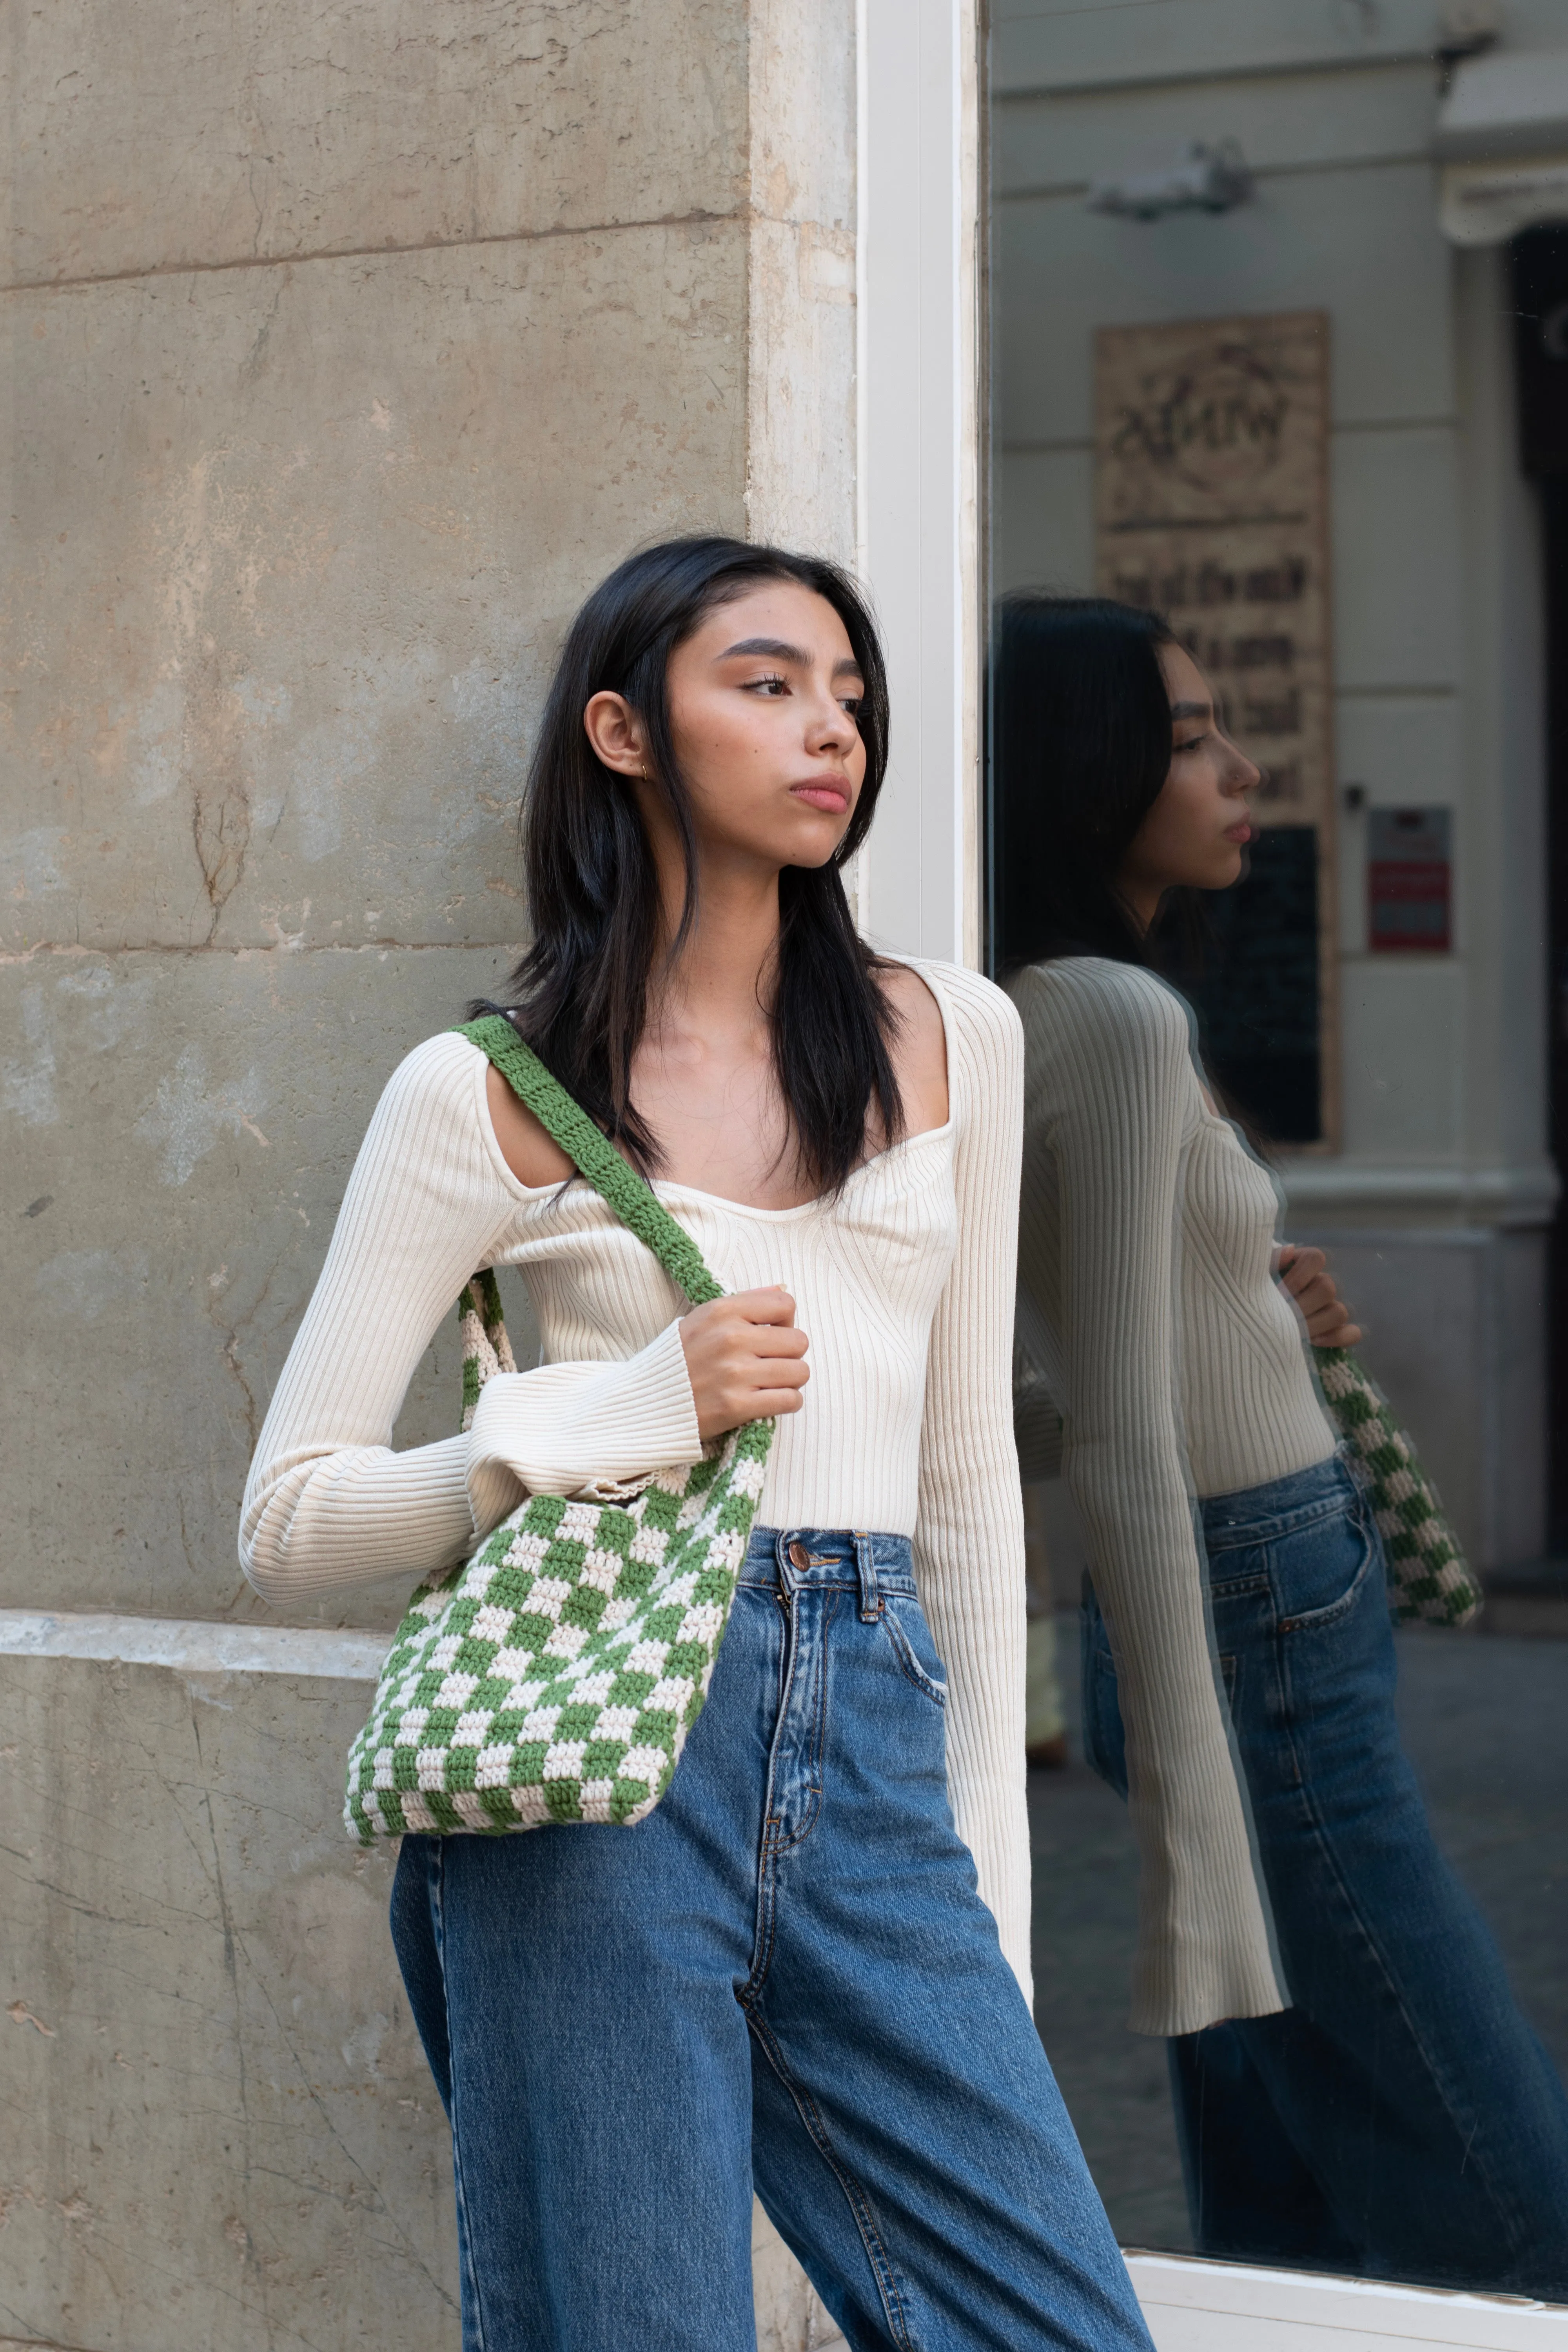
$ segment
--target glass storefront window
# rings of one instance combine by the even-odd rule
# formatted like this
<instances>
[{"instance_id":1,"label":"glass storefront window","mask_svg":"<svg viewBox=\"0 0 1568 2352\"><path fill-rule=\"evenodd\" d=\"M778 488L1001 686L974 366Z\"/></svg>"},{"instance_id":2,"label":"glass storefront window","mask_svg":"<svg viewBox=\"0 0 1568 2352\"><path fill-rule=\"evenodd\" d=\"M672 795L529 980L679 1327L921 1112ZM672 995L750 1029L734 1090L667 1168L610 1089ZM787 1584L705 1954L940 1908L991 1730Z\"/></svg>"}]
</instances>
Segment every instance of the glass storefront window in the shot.
<instances>
[{"instance_id":1,"label":"glass storefront window","mask_svg":"<svg viewBox=\"0 0 1568 2352\"><path fill-rule=\"evenodd\" d=\"M1563 8L1212 7L1189 0L1000 0L989 38L988 959L1023 1011L1031 1060L1017 1391L1032 1558L1032 1739L1038 2021L1123 2243L1568 2302L1568 1250L1558 1204L1568 1105L1568 26ZM1352 1349L1420 1465L1362 1442L1341 1412L1328 1281L1360 1330Z\"/></svg>"}]
</instances>

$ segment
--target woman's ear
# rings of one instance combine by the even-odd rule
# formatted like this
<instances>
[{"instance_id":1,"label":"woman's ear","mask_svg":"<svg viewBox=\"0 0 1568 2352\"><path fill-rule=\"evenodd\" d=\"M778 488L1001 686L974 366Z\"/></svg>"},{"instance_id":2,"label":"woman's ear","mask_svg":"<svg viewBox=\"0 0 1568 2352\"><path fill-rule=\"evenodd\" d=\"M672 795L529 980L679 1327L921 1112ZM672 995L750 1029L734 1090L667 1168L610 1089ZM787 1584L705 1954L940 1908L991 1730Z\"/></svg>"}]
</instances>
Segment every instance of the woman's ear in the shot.
<instances>
[{"instance_id":1,"label":"woman's ear","mask_svg":"<svg viewBox=\"0 0 1568 2352\"><path fill-rule=\"evenodd\" d=\"M640 717L622 695L609 691L602 691L590 698L584 713L584 729L596 757L607 768L633 779L644 778L647 753L646 736Z\"/></svg>"}]
</instances>

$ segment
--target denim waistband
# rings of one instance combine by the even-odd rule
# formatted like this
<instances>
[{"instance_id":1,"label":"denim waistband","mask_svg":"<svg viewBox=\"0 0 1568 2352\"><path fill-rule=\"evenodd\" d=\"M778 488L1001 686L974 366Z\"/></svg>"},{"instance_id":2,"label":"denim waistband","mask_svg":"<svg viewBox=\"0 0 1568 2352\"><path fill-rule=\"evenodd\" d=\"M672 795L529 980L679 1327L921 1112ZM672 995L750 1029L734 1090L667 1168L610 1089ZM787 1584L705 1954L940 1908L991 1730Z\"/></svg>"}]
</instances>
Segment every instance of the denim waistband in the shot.
<instances>
[{"instance_id":1,"label":"denim waistband","mask_svg":"<svg viewBox=\"0 0 1568 2352\"><path fill-rule=\"evenodd\" d=\"M753 1528L740 1574L740 1583L776 1590L786 1596L804 1588L852 1590L859 1593L862 1617L877 1616L879 1593L916 1597L910 1538L883 1532L757 1526Z\"/></svg>"},{"instance_id":2,"label":"denim waistband","mask_svg":"<svg viewBox=\"0 0 1568 2352\"><path fill-rule=\"evenodd\" d=\"M1205 1541L1209 1550L1232 1549L1269 1540L1357 1501L1360 1490L1340 1450L1333 1454L1300 1471L1255 1487L1201 1499L1199 1506Z\"/></svg>"}]
</instances>

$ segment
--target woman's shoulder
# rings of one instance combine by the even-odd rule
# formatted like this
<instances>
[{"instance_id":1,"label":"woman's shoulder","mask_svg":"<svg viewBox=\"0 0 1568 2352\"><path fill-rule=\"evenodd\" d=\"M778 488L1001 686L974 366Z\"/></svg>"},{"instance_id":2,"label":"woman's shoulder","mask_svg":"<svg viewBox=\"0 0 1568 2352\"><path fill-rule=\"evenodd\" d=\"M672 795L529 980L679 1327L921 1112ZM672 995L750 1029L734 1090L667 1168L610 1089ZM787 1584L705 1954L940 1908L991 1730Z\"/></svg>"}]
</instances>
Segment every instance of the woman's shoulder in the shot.
<instances>
[{"instance_id":1,"label":"woman's shoulder","mask_svg":"<svg viewBox=\"0 0 1568 2352\"><path fill-rule=\"evenodd\" d=\"M949 1112L963 1129L992 1108L1001 1111L1022 1097L1024 1040L1017 1012L1004 992L985 977L964 967L932 960L903 958L897 960L931 992L942 1015L947 1052Z\"/></svg>"},{"instance_id":2,"label":"woman's shoulder","mask_svg":"<svg viewBox=\"0 0 1568 2352\"><path fill-rule=\"evenodd\" d=\"M366 1139L429 1156L445 1152L458 1140L483 1147L485 1122L481 1111L488 1059L469 1039L452 1029L431 1035L412 1048L395 1067L384 1084Z\"/></svg>"},{"instance_id":3,"label":"woman's shoulder","mask_svg":"<svg viewBox=\"0 0 1568 2352\"><path fill-rule=\"evenodd\" d=\"M1163 1104L1183 1119L1201 1108L1190 1009L1175 991L1147 969L1102 958L1067 957L1026 969L1009 984L1024 1023L1029 1100L1039 1108L1124 1096L1133 1101Z\"/></svg>"},{"instance_id":4,"label":"woman's shoulder","mask_svg":"<svg viewBox=\"0 0 1568 2352\"><path fill-rule=\"evenodd\" d=\"M961 1049L997 1045L1007 1048L1018 1042L1020 1025L1017 1011L1005 992L981 973L953 963L915 957L889 958L889 962L917 976L934 996Z\"/></svg>"},{"instance_id":5,"label":"woman's shoulder","mask_svg":"<svg viewBox=\"0 0 1568 2352\"><path fill-rule=\"evenodd\" d=\"M1037 1036L1080 1034L1095 1040L1131 1040L1165 1047L1177 1045L1184 1054L1192 1039L1192 1014L1184 1000L1157 974L1143 967L1101 957L1065 956L1023 969L1012 978L1008 987L1032 1045Z\"/></svg>"},{"instance_id":6,"label":"woman's shoulder","mask_svg":"<svg viewBox=\"0 0 1568 2352\"><path fill-rule=\"evenodd\" d=\"M471 1093L486 1057L468 1037L454 1028L427 1036L405 1054L388 1077L382 1097L383 1103L431 1108L448 1101L459 1105Z\"/></svg>"}]
</instances>

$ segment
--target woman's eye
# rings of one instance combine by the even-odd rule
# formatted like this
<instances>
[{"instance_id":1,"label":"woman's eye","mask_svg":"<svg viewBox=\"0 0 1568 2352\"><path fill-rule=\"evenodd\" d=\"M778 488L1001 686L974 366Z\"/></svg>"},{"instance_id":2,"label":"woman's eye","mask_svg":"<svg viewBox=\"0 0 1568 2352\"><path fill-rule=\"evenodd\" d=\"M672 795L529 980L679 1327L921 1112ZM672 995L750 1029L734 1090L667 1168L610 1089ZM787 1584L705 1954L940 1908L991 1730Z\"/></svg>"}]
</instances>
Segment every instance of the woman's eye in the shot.
<instances>
[{"instance_id":1,"label":"woman's eye","mask_svg":"<svg viewBox=\"0 0 1568 2352\"><path fill-rule=\"evenodd\" d=\"M746 690L775 698L788 691L788 681L781 675L768 675L748 682Z\"/></svg>"},{"instance_id":2,"label":"woman's eye","mask_svg":"<svg viewBox=\"0 0 1568 2352\"><path fill-rule=\"evenodd\" d=\"M848 696L839 698L842 708L858 722L863 708L863 698L859 696Z\"/></svg>"},{"instance_id":3,"label":"woman's eye","mask_svg":"<svg viewBox=\"0 0 1568 2352\"><path fill-rule=\"evenodd\" d=\"M1184 753L1199 748L1209 739L1206 732L1186 741L1173 743L1173 749L1174 753Z\"/></svg>"}]
</instances>

